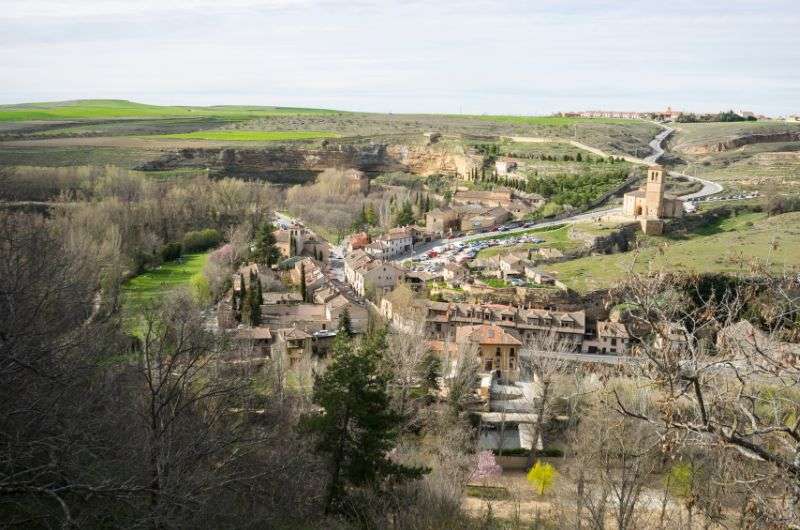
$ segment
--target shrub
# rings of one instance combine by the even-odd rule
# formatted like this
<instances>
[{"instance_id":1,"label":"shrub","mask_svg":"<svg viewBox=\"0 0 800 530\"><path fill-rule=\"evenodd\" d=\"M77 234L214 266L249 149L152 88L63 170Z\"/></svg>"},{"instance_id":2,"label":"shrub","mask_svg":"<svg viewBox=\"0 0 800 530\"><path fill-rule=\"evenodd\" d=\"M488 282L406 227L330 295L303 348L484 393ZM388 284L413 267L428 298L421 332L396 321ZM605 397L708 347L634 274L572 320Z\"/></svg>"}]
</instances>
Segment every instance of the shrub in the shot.
<instances>
[{"instance_id":1,"label":"shrub","mask_svg":"<svg viewBox=\"0 0 800 530\"><path fill-rule=\"evenodd\" d=\"M209 228L204 230L187 232L184 236L183 241L183 247L186 252L200 252L216 246L221 242L222 238L218 230Z\"/></svg>"},{"instance_id":2,"label":"shrub","mask_svg":"<svg viewBox=\"0 0 800 530\"><path fill-rule=\"evenodd\" d=\"M551 488L558 474L554 467L550 464L537 461L535 465L530 469L527 475L527 479L530 484L534 486L539 494L542 495Z\"/></svg>"},{"instance_id":3,"label":"shrub","mask_svg":"<svg viewBox=\"0 0 800 530\"><path fill-rule=\"evenodd\" d=\"M172 242L164 245L161 249L161 256L163 261L171 261L177 259L181 256L183 248L181 243L177 242Z\"/></svg>"},{"instance_id":4,"label":"shrub","mask_svg":"<svg viewBox=\"0 0 800 530\"><path fill-rule=\"evenodd\" d=\"M193 275L190 280L194 296L198 303L203 306L209 304L212 300L212 294L208 280L202 272Z\"/></svg>"}]
</instances>

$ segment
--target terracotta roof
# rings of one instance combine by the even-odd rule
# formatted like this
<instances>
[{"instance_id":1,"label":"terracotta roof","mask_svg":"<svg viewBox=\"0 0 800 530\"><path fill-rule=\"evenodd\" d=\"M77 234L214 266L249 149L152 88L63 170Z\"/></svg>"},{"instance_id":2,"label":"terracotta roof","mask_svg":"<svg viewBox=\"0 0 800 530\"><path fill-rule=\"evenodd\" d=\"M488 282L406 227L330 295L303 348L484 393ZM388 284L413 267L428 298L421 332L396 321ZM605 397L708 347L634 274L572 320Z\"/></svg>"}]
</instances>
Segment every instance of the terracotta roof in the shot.
<instances>
[{"instance_id":1,"label":"terracotta roof","mask_svg":"<svg viewBox=\"0 0 800 530\"><path fill-rule=\"evenodd\" d=\"M284 340L302 340L311 338L311 335L297 328L287 328L278 330Z\"/></svg>"},{"instance_id":2,"label":"terracotta roof","mask_svg":"<svg viewBox=\"0 0 800 530\"><path fill-rule=\"evenodd\" d=\"M629 338L629 334L626 327L623 323L607 321L597 321L597 330L598 336L603 337Z\"/></svg>"},{"instance_id":3,"label":"terracotta roof","mask_svg":"<svg viewBox=\"0 0 800 530\"><path fill-rule=\"evenodd\" d=\"M471 341L480 344L521 346L522 342L515 332L508 330L496 325L482 324L484 325L468 326L461 327L457 331L457 342Z\"/></svg>"},{"instance_id":4,"label":"terracotta roof","mask_svg":"<svg viewBox=\"0 0 800 530\"><path fill-rule=\"evenodd\" d=\"M254 328L248 328L236 330L235 337L241 340L271 340L272 336L269 327L258 327Z\"/></svg>"}]
</instances>

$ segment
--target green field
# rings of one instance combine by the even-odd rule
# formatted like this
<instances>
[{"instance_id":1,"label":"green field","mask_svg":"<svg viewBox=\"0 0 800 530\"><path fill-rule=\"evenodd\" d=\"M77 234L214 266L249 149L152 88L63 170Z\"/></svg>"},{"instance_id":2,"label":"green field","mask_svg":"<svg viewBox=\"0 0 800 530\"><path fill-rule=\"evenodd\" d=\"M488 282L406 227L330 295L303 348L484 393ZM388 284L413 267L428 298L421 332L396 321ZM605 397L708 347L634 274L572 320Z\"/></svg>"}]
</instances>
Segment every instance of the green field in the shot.
<instances>
[{"instance_id":1,"label":"green field","mask_svg":"<svg viewBox=\"0 0 800 530\"><path fill-rule=\"evenodd\" d=\"M188 133L161 135L157 138L174 139L198 140L221 141L284 141L339 137L338 133L328 131L260 131L238 130L214 130L210 131L199 131Z\"/></svg>"},{"instance_id":2,"label":"green field","mask_svg":"<svg viewBox=\"0 0 800 530\"><path fill-rule=\"evenodd\" d=\"M164 263L158 268L139 275L131 279L123 286L124 300L124 314L129 326L135 326L136 317L141 315L142 311L158 301L167 293L178 288L189 286L190 279L195 274L202 271L210 252L190 254L185 255L179 260Z\"/></svg>"},{"instance_id":3,"label":"green field","mask_svg":"<svg viewBox=\"0 0 800 530\"><path fill-rule=\"evenodd\" d=\"M632 271L714 272L733 273L745 271L753 261L769 266L775 272L797 270L800 265L800 213L791 213L767 218L765 213L745 213L707 225L683 237L642 237L643 247L634 252L588 257L547 266L547 271L553 273L562 281L575 290L584 292L609 287L624 279Z\"/></svg>"},{"instance_id":4,"label":"green field","mask_svg":"<svg viewBox=\"0 0 800 530\"><path fill-rule=\"evenodd\" d=\"M53 121L79 119L163 117L210 116L228 118L238 118L298 115L315 115L338 114L335 110L280 107L244 106L220 106L204 107L147 105L123 100L80 100L76 101L35 103L0 106L0 121Z\"/></svg>"}]
</instances>

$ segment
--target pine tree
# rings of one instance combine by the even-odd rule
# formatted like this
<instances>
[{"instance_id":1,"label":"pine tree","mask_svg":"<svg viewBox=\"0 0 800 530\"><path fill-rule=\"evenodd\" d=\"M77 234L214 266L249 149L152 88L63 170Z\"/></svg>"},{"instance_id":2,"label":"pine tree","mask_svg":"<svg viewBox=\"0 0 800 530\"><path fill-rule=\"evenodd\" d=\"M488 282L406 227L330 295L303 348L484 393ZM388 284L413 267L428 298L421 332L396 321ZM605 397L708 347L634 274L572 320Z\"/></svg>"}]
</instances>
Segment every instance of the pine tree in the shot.
<instances>
[{"instance_id":1,"label":"pine tree","mask_svg":"<svg viewBox=\"0 0 800 530\"><path fill-rule=\"evenodd\" d=\"M269 267L276 264L280 259L280 252L276 246L276 240L274 234L274 228L271 223L266 222L261 225L256 234L255 243L255 248L253 256L258 262L264 263Z\"/></svg>"},{"instance_id":2,"label":"pine tree","mask_svg":"<svg viewBox=\"0 0 800 530\"><path fill-rule=\"evenodd\" d=\"M340 510L348 488L369 486L377 488L388 479L419 479L429 469L405 466L392 461L387 455L395 446L402 418L392 409L387 388L389 376L378 368L385 341L380 338L367 338L354 345L350 339L336 337L333 360L323 375L314 381L313 402L320 406L322 411L306 418L305 425L316 437L315 450L329 459L330 475L325 500L325 512L329 514Z\"/></svg>"},{"instance_id":3,"label":"pine tree","mask_svg":"<svg viewBox=\"0 0 800 530\"><path fill-rule=\"evenodd\" d=\"M349 309L345 306L339 316L338 323L338 327L337 336L342 335L349 339L353 336L352 324Z\"/></svg>"}]
</instances>

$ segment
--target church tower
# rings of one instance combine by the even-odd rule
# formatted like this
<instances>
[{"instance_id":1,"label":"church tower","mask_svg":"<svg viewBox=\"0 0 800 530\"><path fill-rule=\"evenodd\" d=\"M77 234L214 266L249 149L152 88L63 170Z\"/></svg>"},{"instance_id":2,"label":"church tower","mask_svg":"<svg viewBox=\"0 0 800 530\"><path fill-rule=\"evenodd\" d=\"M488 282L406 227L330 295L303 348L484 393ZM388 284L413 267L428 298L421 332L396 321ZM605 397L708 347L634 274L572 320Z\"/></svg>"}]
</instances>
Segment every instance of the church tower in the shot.
<instances>
[{"instance_id":1,"label":"church tower","mask_svg":"<svg viewBox=\"0 0 800 530\"><path fill-rule=\"evenodd\" d=\"M649 167L648 172L645 197L646 201L646 216L652 218L661 218L663 215L663 205L665 185L664 180L664 168L659 165L654 165Z\"/></svg>"}]
</instances>

